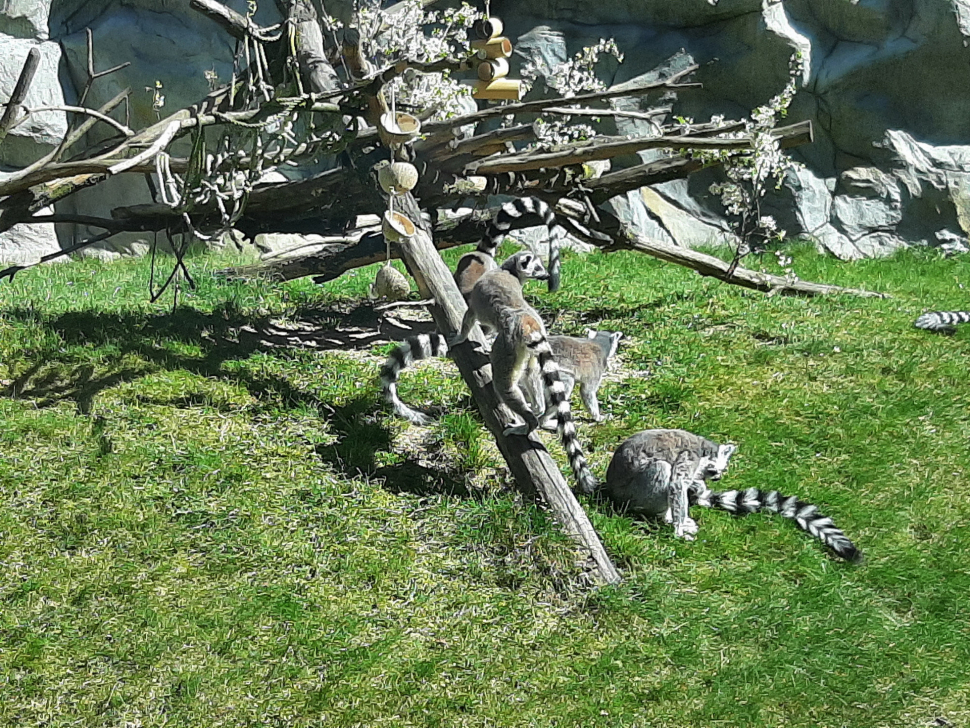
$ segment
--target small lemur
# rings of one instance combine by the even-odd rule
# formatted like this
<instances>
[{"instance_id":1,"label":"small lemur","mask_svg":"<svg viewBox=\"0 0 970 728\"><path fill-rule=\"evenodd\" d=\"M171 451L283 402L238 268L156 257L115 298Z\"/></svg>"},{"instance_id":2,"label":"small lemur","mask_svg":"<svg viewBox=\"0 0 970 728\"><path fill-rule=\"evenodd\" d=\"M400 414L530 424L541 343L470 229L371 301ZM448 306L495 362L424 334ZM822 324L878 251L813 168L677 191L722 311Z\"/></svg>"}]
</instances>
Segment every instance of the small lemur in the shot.
<instances>
[{"instance_id":1,"label":"small lemur","mask_svg":"<svg viewBox=\"0 0 970 728\"><path fill-rule=\"evenodd\" d=\"M823 516L816 506L808 504L793 496L784 496L775 491L763 491L756 488L718 492L708 489L705 480L719 480L736 448L733 444L722 445L684 430L670 429L654 429L640 432L623 442L613 455L602 491L617 507L644 516L660 516L673 525L678 537L692 541L699 527L688 515L689 504L724 510L741 516L760 511L775 513L795 521L797 526L824 543L843 559L854 562L862 561L862 554L829 517Z\"/></svg>"},{"instance_id":2,"label":"small lemur","mask_svg":"<svg viewBox=\"0 0 970 728\"><path fill-rule=\"evenodd\" d=\"M598 389L610 359L615 353L622 334L617 332L588 330L588 338L560 336L549 336L549 342L560 371L566 392L565 397L569 401L576 380L580 381L580 390L583 403L595 421L602 421L597 398ZM381 370L382 394L395 413L415 424L427 424L430 420L426 415L409 407L397 396L397 382L402 371L414 362L434 357L445 357L450 353L445 336L437 333L419 334L407 338L389 355ZM556 430L556 414L553 405L547 409L537 366L526 373L524 383L527 388L527 395L536 412L542 410L541 427Z\"/></svg>"},{"instance_id":3,"label":"small lemur","mask_svg":"<svg viewBox=\"0 0 970 728\"><path fill-rule=\"evenodd\" d=\"M539 315L525 300L522 294L522 283L526 277L518 272L500 269L485 273L473 287L459 335L449 344L453 347L464 342L477 322L496 333L490 356L494 389L501 400L523 420L523 424L506 428L504 435L527 435L538 427L539 419L529 406L520 385L521 377L530 365L533 358L537 359L546 396L555 408L558 419L560 437L581 492L590 493L596 488L596 481L589 469L580 446L558 366L553 356L544 325Z\"/></svg>"},{"instance_id":4,"label":"small lemur","mask_svg":"<svg viewBox=\"0 0 970 728\"><path fill-rule=\"evenodd\" d=\"M466 254L460 259L455 272L455 280L466 302L475 284L484 273L494 270L498 267L494 259L498 247L510 229L513 221L526 215L534 215L542 219L549 232L550 242L548 274L548 291L556 291L560 288L561 265L558 238L552 234L556 223L555 214L547 203L538 198L524 197L504 203L487 228L485 236L474 251Z\"/></svg>"},{"instance_id":5,"label":"small lemur","mask_svg":"<svg viewBox=\"0 0 970 728\"><path fill-rule=\"evenodd\" d=\"M917 328L951 334L955 332L955 326L964 323L970 323L970 312L964 311L932 311L924 313L915 320L914 325Z\"/></svg>"},{"instance_id":6,"label":"small lemur","mask_svg":"<svg viewBox=\"0 0 970 728\"><path fill-rule=\"evenodd\" d=\"M587 338L564 336L550 336L548 340L555 360L560 367L560 375L564 384L566 401L570 400L576 381L580 383L580 393L584 406L595 421L600 422L605 418L600 412L597 393L610 360L616 353L622 333L618 332L587 330ZM556 413L554 405L545 406L542 389L533 373L527 380L527 385L531 391L530 401L538 402L545 411L540 419L540 426L546 429L556 429Z\"/></svg>"}]
</instances>

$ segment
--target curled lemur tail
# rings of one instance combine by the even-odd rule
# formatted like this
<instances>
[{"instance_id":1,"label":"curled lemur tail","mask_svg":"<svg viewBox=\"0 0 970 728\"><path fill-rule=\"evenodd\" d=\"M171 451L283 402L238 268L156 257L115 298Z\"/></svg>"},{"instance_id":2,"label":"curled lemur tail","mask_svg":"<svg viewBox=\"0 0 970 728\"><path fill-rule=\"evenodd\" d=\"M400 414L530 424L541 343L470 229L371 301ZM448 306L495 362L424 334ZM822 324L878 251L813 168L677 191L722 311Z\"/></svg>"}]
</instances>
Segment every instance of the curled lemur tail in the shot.
<instances>
[{"instance_id":1,"label":"curled lemur tail","mask_svg":"<svg viewBox=\"0 0 970 728\"><path fill-rule=\"evenodd\" d=\"M549 274L548 291L556 291L560 288L561 266L558 238L552 233L556 223L556 217L551 207L541 199L529 197L515 199L503 204L493 220L489 223L485 237L476 249L494 258L498 247L511 228L512 222L526 215L534 215L541 218L548 230L550 247L548 270Z\"/></svg>"},{"instance_id":2,"label":"curled lemur tail","mask_svg":"<svg viewBox=\"0 0 970 728\"><path fill-rule=\"evenodd\" d=\"M549 398L556 408L560 438L581 493L590 494L598 487L597 481L590 470L577 437L575 425L568 400L565 396L565 387L561 379L560 368L555 360L547 338L540 336L528 345L537 358L540 367L543 384Z\"/></svg>"},{"instance_id":3,"label":"curled lemur tail","mask_svg":"<svg viewBox=\"0 0 970 728\"><path fill-rule=\"evenodd\" d=\"M822 515L816 506L804 502L793 496L783 496L777 491L763 491L754 487L743 491L734 490L719 492L709 490L698 494L691 493L690 502L699 506L723 510L739 515L745 515L759 511L778 514L795 522L797 526L825 544L840 557L851 562L860 562L864 559L862 553L834 523L831 518Z\"/></svg>"},{"instance_id":4,"label":"curled lemur tail","mask_svg":"<svg viewBox=\"0 0 970 728\"><path fill-rule=\"evenodd\" d=\"M956 324L970 323L970 312L960 311L947 312L945 311L935 311L933 312L927 312L918 317L914 323L914 327L928 330L950 332Z\"/></svg>"},{"instance_id":5,"label":"curled lemur tail","mask_svg":"<svg viewBox=\"0 0 970 728\"><path fill-rule=\"evenodd\" d=\"M428 416L409 407L398 398L396 385L401 371L409 366L412 362L435 357L445 357L449 350L445 337L439 333L421 334L409 337L390 353L381 370L380 375L383 397L396 414L415 424L426 424L431 420Z\"/></svg>"}]
</instances>

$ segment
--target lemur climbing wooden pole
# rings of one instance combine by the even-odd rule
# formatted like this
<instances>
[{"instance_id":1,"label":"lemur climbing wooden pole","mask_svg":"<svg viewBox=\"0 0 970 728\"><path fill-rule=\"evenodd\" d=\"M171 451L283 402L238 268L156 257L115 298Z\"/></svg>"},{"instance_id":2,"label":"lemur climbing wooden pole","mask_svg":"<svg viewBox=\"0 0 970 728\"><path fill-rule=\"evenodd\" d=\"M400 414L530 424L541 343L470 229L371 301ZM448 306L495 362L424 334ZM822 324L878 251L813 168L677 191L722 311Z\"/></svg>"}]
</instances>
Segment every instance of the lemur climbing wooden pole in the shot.
<instances>
[{"instance_id":1,"label":"lemur climbing wooden pole","mask_svg":"<svg viewBox=\"0 0 970 728\"><path fill-rule=\"evenodd\" d=\"M471 336L469 342L453 349L453 357L519 488L528 495L539 494L563 528L589 556L591 579L600 584L618 583L621 578L582 507L573 494L552 457L535 435L503 437L503 429L518 421L500 401L492 386L491 368L484 350L485 343L479 332ZM397 197L395 204L409 218L417 222L415 234L397 243L407 268L417 283L422 297L433 298L436 302L431 311L439 330L448 336L459 331L466 306L450 271L435 248L430 234L421 221L420 213L414 198L408 193Z\"/></svg>"}]
</instances>

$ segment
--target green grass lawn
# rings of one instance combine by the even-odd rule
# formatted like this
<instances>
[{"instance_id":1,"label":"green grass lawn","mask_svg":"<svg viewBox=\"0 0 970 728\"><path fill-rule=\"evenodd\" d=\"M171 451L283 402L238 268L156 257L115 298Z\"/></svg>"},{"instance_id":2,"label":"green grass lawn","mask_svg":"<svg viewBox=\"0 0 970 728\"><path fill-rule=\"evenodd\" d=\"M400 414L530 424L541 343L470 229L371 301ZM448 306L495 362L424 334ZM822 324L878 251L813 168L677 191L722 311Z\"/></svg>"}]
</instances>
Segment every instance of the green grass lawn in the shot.
<instances>
[{"instance_id":1,"label":"green grass lawn","mask_svg":"<svg viewBox=\"0 0 970 728\"><path fill-rule=\"evenodd\" d=\"M367 333L367 311L356 308L375 270L359 270L328 286L225 283L207 275L226 260L191 259L200 288L178 302L147 303L148 261L80 262L31 270L0 284L0 725L11 726L853 726L958 726L970 723L970 529L970 325L951 338L914 330L911 322L924 308L970 308L970 257L946 260L922 251L848 265L799 249L794 268L802 278L888 292L893 299L771 297L728 286L637 254L567 256L560 293L529 287L552 331L581 334L588 326L622 331L620 368L599 393L608 421L595 426L581 413L579 433L600 478L617 443L642 428L679 427L740 446L722 486L776 488L820 505L867 555L865 565L845 565L785 519L694 510L701 528L697 542L678 541L663 524L636 522L590 500L583 503L626 580L615 588L588 589L570 544L544 510L516 496L453 368L427 365L403 375L401 397L416 406L445 405L450 413L429 428L413 428L382 412L376 379L387 343L327 344L354 325ZM549 436L553 454L566 472L565 456ZM747 263L778 271L769 259Z\"/></svg>"}]
</instances>

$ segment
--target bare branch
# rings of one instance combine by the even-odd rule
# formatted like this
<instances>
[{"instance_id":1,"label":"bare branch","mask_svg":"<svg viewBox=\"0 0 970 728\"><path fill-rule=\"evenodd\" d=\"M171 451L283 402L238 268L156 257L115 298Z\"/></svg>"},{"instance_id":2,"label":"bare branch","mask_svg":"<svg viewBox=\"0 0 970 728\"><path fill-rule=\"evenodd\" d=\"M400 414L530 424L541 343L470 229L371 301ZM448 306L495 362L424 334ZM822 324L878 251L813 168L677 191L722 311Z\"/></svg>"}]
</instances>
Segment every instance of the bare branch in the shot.
<instances>
[{"instance_id":1,"label":"bare branch","mask_svg":"<svg viewBox=\"0 0 970 728\"><path fill-rule=\"evenodd\" d=\"M422 132L431 135L449 132L453 128L476 123L496 117L516 114L537 113L551 107L561 107L565 104L576 104L627 96L643 95L661 89L673 89L702 88L702 83L680 83L680 80L697 70L699 66L695 64L662 81L643 83L628 83L602 91L586 93L567 98L563 97L527 102L522 102L496 106L463 116L423 125Z\"/></svg>"},{"instance_id":2,"label":"bare branch","mask_svg":"<svg viewBox=\"0 0 970 728\"><path fill-rule=\"evenodd\" d=\"M0 143L4 139L16 120L17 113L23 102L40 62L40 50L36 47L32 47L29 51L16 84L0 120Z\"/></svg>"},{"instance_id":3,"label":"bare branch","mask_svg":"<svg viewBox=\"0 0 970 728\"><path fill-rule=\"evenodd\" d=\"M242 15L224 5L213 0L190 0L190 7L202 13L217 23L233 37L242 41L247 35L264 42L271 42L280 39L280 33L274 33L279 27L264 28L258 25L249 18Z\"/></svg>"},{"instance_id":4,"label":"bare branch","mask_svg":"<svg viewBox=\"0 0 970 728\"><path fill-rule=\"evenodd\" d=\"M483 175L516 172L569 165L605 159L650 149L738 150L753 149L753 141L749 136L733 139L715 139L687 136L664 136L646 138L600 141L601 138L569 145L561 151L542 153L525 153L471 163L465 167L466 173ZM774 132L779 138L783 133L810 140L812 135L811 121L806 121Z\"/></svg>"},{"instance_id":5,"label":"bare branch","mask_svg":"<svg viewBox=\"0 0 970 728\"><path fill-rule=\"evenodd\" d=\"M182 129L182 124L178 121L172 121L150 147L139 154L131 158L110 167L107 170L110 175L115 175L130 169L155 158L159 153L165 149L168 145Z\"/></svg>"},{"instance_id":6,"label":"bare branch","mask_svg":"<svg viewBox=\"0 0 970 728\"><path fill-rule=\"evenodd\" d=\"M27 114L49 111L62 111L76 113L90 116L107 124L111 125L127 137L134 136L135 132L125 125L106 115L98 111L84 107L65 105L61 106L50 106L32 107L24 109Z\"/></svg>"},{"instance_id":7,"label":"bare branch","mask_svg":"<svg viewBox=\"0 0 970 728\"><path fill-rule=\"evenodd\" d=\"M102 241L115 233L109 231L95 236L77 244L61 250L41 257L38 261L22 265L14 265L0 271L0 282L5 278L12 278L17 273L32 268L36 266L71 254L89 246Z\"/></svg>"}]
</instances>

